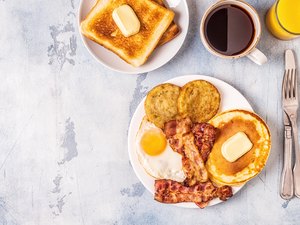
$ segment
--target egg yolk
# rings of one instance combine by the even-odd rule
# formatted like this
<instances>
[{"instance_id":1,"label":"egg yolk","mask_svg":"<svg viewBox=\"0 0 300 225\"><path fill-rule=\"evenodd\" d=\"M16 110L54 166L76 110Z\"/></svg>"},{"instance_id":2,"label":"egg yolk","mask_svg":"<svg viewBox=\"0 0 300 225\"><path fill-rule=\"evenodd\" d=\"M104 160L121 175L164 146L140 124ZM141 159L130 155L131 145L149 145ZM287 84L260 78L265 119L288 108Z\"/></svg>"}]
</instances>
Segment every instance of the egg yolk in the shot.
<instances>
[{"instance_id":1,"label":"egg yolk","mask_svg":"<svg viewBox=\"0 0 300 225\"><path fill-rule=\"evenodd\" d=\"M161 154L165 149L167 144L166 138L165 137L161 132L153 131L148 131L143 134L143 135L140 142L142 148L145 152L147 154L153 156Z\"/></svg>"}]
</instances>

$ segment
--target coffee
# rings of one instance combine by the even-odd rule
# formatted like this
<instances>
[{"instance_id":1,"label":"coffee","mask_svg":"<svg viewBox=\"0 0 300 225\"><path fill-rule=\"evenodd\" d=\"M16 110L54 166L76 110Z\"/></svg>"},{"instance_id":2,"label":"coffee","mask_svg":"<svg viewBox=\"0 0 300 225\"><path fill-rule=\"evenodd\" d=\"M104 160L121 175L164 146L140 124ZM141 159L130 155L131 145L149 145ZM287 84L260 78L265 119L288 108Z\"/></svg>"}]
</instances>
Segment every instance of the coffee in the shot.
<instances>
[{"instance_id":1,"label":"coffee","mask_svg":"<svg viewBox=\"0 0 300 225\"><path fill-rule=\"evenodd\" d=\"M211 48L217 52L223 55L232 56L240 54L246 50L250 46L253 41L255 35L255 31L253 22L251 17L245 10L238 6L230 4L218 7L210 12L207 17L204 24L204 34L207 41Z\"/></svg>"}]
</instances>

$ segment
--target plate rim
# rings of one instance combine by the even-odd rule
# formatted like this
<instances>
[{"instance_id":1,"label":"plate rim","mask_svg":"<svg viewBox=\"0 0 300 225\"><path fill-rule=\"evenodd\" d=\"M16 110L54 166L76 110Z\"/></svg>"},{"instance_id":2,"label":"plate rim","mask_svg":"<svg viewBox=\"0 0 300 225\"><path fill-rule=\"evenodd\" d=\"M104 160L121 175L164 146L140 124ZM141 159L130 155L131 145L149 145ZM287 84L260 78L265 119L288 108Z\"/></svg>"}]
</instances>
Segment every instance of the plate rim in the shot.
<instances>
[{"instance_id":1,"label":"plate rim","mask_svg":"<svg viewBox=\"0 0 300 225\"><path fill-rule=\"evenodd\" d=\"M140 175L137 171L138 170L137 166L133 161L133 156L130 149L133 149L134 145L131 141L132 135L134 135L132 130L134 129L133 123L138 115L141 107L142 107L144 102L146 98L146 95L139 103L134 112L130 121L129 127L128 129L127 144L129 159L131 165L135 174L139 180L147 190L148 191L153 195L153 191L149 189L149 188L144 182ZM250 103L249 102L242 93L234 87L226 82L220 79L211 76L203 75L192 74L190 75L182 75L172 78L160 83L170 83L178 81L176 80L186 79L187 81L188 82L192 80L200 79L207 80L204 78L208 78L208 80L214 80L222 83L229 86L236 91L245 99L248 104L248 110L253 112L255 113ZM188 203L182 203L170 204L168 205L173 205L178 207L187 208L199 208L195 204L191 202L186 202ZM222 203L224 202L218 199L213 199L216 201L212 204L209 204L208 207ZM242 186L234 187L235 188L234 193L234 195L242 189L245 185L244 183ZM217 112L220 113L222 112Z\"/></svg>"},{"instance_id":2,"label":"plate rim","mask_svg":"<svg viewBox=\"0 0 300 225\"><path fill-rule=\"evenodd\" d=\"M162 63L158 63L158 65L153 67L149 69L145 69L143 70L138 67L135 67L139 70L137 71L124 71L113 67L107 64L95 54L94 53L87 43L89 39L87 38L81 33L80 28L81 19L83 18L82 12L83 10L83 6L86 1L85 0L81 0L78 9L77 16L78 14L77 21L77 25L79 32L81 40L90 55L98 62L107 68L113 71L125 74L134 74L147 73L155 70L163 66L172 60L177 54L183 45L186 39L188 33L190 21L190 17L189 10L187 2L187 0L182 0L184 5L184 13L185 11L187 17L186 24L186 30L184 34L184 37L181 42L178 46L179 46L176 51L174 51L172 55L166 61ZM99 45L101 48L105 48L103 46ZM95 1L95 5L97 0L93 0Z\"/></svg>"}]
</instances>

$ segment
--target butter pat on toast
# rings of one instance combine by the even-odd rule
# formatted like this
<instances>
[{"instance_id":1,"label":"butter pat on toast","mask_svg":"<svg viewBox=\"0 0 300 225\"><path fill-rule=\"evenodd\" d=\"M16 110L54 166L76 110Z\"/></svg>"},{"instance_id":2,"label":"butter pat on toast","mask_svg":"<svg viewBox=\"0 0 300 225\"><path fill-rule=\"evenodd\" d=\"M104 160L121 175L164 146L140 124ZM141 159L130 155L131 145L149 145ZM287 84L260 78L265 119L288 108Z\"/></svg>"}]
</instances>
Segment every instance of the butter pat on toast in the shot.
<instances>
[{"instance_id":1,"label":"butter pat on toast","mask_svg":"<svg viewBox=\"0 0 300 225\"><path fill-rule=\"evenodd\" d=\"M128 63L136 67L140 66L144 64L159 42L161 38L172 22L174 16L174 12L165 8L162 6L150 0L99 0L87 16L81 23L81 31L85 36L112 51ZM126 37L121 33L113 19L112 14L114 9L125 4L129 5L135 12L141 24L140 31L136 34L129 37Z\"/></svg>"}]
</instances>

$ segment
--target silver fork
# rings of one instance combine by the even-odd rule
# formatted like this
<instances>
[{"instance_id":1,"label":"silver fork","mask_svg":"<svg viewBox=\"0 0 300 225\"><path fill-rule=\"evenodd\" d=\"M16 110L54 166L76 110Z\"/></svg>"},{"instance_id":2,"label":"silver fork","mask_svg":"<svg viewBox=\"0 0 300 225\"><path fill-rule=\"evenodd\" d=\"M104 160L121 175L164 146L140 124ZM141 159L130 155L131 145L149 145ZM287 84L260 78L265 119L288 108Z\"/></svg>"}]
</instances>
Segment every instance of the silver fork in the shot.
<instances>
[{"instance_id":1,"label":"silver fork","mask_svg":"<svg viewBox=\"0 0 300 225\"><path fill-rule=\"evenodd\" d=\"M298 104L299 106L298 100L297 79L295 61L293 52L290 50L286 50L286 68L283 82L282 97L283 108L289 119L291 123L293 134L295 154L296 157L295 164L293 171L294 185L294 192L297 197L300 198L300 152L298 140L297 116Z\"/></svg>"}]
</instances>

